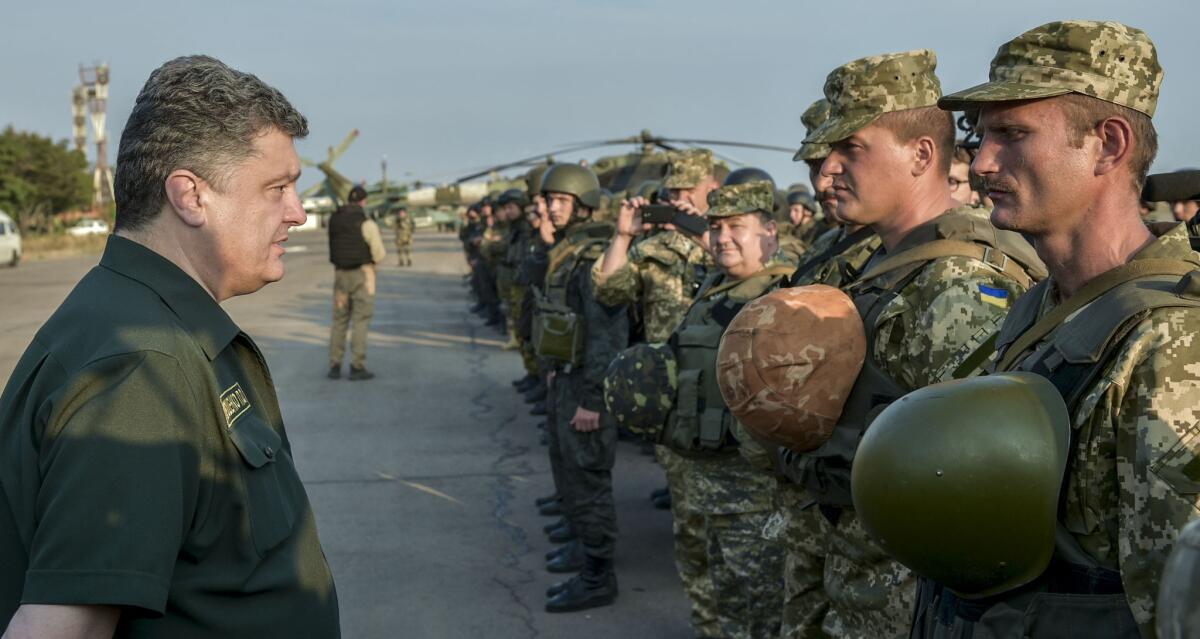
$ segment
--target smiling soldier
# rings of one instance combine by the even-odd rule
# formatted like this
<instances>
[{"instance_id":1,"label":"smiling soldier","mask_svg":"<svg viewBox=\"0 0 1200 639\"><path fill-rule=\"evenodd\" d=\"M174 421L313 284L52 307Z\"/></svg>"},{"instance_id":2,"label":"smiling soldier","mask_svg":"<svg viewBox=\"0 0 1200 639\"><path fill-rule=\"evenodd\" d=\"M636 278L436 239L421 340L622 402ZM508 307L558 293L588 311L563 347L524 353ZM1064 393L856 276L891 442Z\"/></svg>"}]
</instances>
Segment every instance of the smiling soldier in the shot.
<instances>
[{"instance_id":1,"label":"smiling soldier","mask_svg":"<svg viewBox=\"0 0 1200 639\"><path fill-rule=\"evenodd\" d=\"M139 94L121 138L115 182L116 230L100 259L37 334L17 366L0 401L0 619L6 637L338 637L337 597L306 493L295 468L270 374L259 349L219 306L225 299L254 292L284 275L283 254L289 228L306 221L295 188L301 168L292 141L307 134L307 121L277 90L214 59L200 56L174 59L154 71Z\"/></svg>"}]
</instances>

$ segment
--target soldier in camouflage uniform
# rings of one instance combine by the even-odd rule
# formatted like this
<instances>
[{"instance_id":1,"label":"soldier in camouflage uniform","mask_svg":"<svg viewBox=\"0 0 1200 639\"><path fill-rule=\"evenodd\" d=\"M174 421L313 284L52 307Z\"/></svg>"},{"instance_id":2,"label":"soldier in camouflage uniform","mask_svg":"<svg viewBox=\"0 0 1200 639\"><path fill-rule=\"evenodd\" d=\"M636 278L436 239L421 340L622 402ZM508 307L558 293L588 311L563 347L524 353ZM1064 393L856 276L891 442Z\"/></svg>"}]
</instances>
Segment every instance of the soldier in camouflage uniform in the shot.
<instances>
[{"instance_id":1,"label":"soldier in camouflage uniform","mask_svg":"<svg viewBox=\"0 0 1200 639\"><path fill-rule=\"evenodd\" d=\"M606 304L636 304L641 312L646 342L665 342L683 318L711 264L705 237L697 238L674 228L647 228L641 224L638 209L649 202L645 198L635 197L624 202L617 216L616 233L603 258L595 263L592 273L597 299ZM691 621L694 631L701 636L720 636L714 596L708 574L706 543L702 516L690 508L681 478L687 460L664 446L656 446L656 457L666 473L671 499L677 568L692 605ZM670 154L666 186L670 191L671 199L682 210L702 214L708 209L707 195L717 187L711 152L695 150Z\"/></svg>"},{"instance_id":2,"label":"soldier in camouflage uniform","mask_svg":"<svg viewBox=\"0 0 1200 639\"><path fill-rule=\"evenodd\" d=\"M830 636L873 639L904 636L908 630L916 594L916 578L908 569L885 555L859 524L849 496L849 472L858 440L879 407L912 390L948 378L998 329L1008 303L1030 286L1042 268L1031 248L1017 235L996 230L982 218L962 210L950 196L947 176L954 143L954 124L950 115L936 109L941 87L934 73L936 58L930 50L920 50L855 60L831 72L825 84L825 95L830 104L830 117L805 138L805 143L830 145L820 174L831 179L837 201L836 215L845 222L872 227L884 246L872 256L858 280L842 287L853 297L865 324L868 348L867 359L830 441L812 452L785 456L785 472L807 490L827 524L824 588L830 606L819 628L803 627L794 630L800 637L821 632Z\"/></svg>"},{"instance_id":3,"label":"soldier in camouflage uniform","mask_svg":"<svg viewBox=\"0 0 1200 639\"><path fill-rule=\"evenodd\" d=\"M1031 584L968 607L939 585L924 581L913 637L970 637L995 639L1031 636L1154 637L1158 578L1181 528L1198 516L1199 412L1196 401L1200 378L1200 294L1195 279L1200 263L1181 224L1155 234L1139 218L1139 192L1156 149L1153 115L1163 74L1153 44L1143 31L1112 22L1070 21L1042 25L1001 46L991 64L990 82L943 98L939 105L948 109L978 109L982 145L973 164L996 206L991 216L996 225L1030 234L1051 275L1014 306L998 338L996 371L1029 371L1047 377L1065 398L1071 419L1071 445L1059 508L1055 555L1044 575ZM1094 357L1064 360L1060 352L1073 347Z\"/></svg>"},{"instance_id":4,"label":"soldier in camouflage uniform","mask_svg":"<svg viewBox=\"0 0 1200 639\"><path fill-rule=\"evenodd\" d=\"M740 308L747 302L775 289L793 272L794 264L779 261L777 229L771 217L775 195L772 183L760 181L721 187L709 195L710 249L720 270L709 277L669 341L678 362L679 387L676 404L668 420L665 442L686 458L680 478L690 511L702 516L708 567L720 627L714 636L742 639L778 636L783 595L783 556L779 544L764 537L763 529L775 512L776 483L766 451L746 435L727 408L716 384L716 356L721 334Z\"/></svg>"},{"instance_id":5,"label":"soldier in camouflage uniform","mask_svg":"<svg viewBox=\"0 0 1200 639\"><path fill-rule=\"evenodd\" d=\"M405 207L401 206L396 209L395 227L396 231L395 241L398 257L398 266L412 266L411 249L415 228L414 224Z\"/></svg>"},{"instance_id":6,"label":"soldier in camouflage uniform","mask_svg":"<svg viewBox=\"0 0 1200 639\"><path fill-rule=\"evenodd\" d=\"M534 331L535 345L548 368L553 399L550 420L552 455L558 455L560 468L558 489L567 521L582 543L583 563L581 573L548 589L546 611L566 612L612 604L618 594L613 565L617 528L611 472L615 459L617 435L615 422L604 411L602 380L607 366L627 344L629 330L626 306L602 304L594 294L590 272L593 261L599 258L612 235L611 225L590 220L600 202L599 183L592 171L575 164L555 164L544 174L541 186L558 240L551 251L543 290L537 306Z\"/></svg>"}]
</instances>

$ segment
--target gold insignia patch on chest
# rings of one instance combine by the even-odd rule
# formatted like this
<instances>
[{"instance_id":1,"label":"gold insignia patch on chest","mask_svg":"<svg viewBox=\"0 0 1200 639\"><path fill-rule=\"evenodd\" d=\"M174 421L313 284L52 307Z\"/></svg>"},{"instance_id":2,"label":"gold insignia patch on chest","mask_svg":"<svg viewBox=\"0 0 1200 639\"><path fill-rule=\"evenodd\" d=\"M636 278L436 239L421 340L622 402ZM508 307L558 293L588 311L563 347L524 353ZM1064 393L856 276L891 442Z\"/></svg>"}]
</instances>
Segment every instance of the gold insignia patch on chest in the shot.
<instances>
[{"instance_id":1,"label":"gold insignia patch on chest","mask_svg":"<svg viewBox=\"0 0 1200 639\"><path fill-rule=\"evenodd\" d=\"M221 404L226 420L227 428L232 428L236 421L250 409L250 402L247 395L241 387L240 384L235 382L232 386L224 391L221 396Z\"/></svg>"}]
</instances>

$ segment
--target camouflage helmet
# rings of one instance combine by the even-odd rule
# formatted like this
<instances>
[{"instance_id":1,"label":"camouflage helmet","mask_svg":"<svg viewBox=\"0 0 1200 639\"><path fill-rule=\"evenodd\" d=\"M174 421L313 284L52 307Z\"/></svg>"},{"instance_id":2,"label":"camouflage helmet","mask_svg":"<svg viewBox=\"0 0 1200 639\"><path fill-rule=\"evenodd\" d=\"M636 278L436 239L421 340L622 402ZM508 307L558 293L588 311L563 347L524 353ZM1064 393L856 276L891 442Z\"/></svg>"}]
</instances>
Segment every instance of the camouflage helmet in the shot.
<instances>
[{"instance_id":1,"label":"camouflage helmet","mask_svg":"<svg viewBox=\"0 0 1200 639\"><path fill-rule=\"evenodd\" d=\"M1163 75L1154 44L1144 31L1115 22L1077 21L1059 21L1039 26L1002 45L991 62L989 82L943 97L937 105L946 110L978 109L983 103L1035 99L1077 93L1133 109L1150 116L1154 115Z\"/></svg>"},{"instance_id":2,"label":"camouflage helmet","mask_svg":"<svg viewBox=\"0 0 1200 639\"><path fill-rule=\"evenodd\" d=\"M496 199L496 203L499 207L511 203L516 203L519 207L523 207L529 202L524 192L517 188L513 188L503 191Z\"/></svg>"},{"instance_id":3,"label":"camouflage helmet","mask_svg":"<svg viewBox=\"0 0 1200 639\"><path fill-rule=\"evenodd\" d=\"M675 402L678 385L677 376L677 362L673 351L669 345L660 343L640 343L623 351L608 365L603 382L605 408L616 419L617 423L639 437L656 443L660 441L667 417Z\"/></svg>"},{"instance_id":4,"label":"camouflage helmet","mask_svg":"<svg viewBox=\"0 0 1200 639\"><path fill-rule=\"evenodd\" d=\"M582 205L594 211L601 206L601 188L597 177L590 169L573 163L558 163L549 167L542 177L540 192L544 193L553 192L574 195Z\"/></svg>"},{"instance_id":5,"label":"camouflage helmet","mask_svg":"<svg viewBox=\"0 0 1200 639\"><path fill-rule=\"evenodd\" d=\"M1026 372L1010 372L934 384L908 394L884 409L870 425L857 450L851 471L851 493L860 522L885 552L915 572L940 583L963 598L974 599L995 595L1027 584L1043 574L1053 554L1060 489L1068 455L1070 422L1066 406L1058 390L1043 376Z\"/></svg>"},{"instance_id":6,"label":"camouflage helmet","mask_svg":"<svg viewBox=\"0 0 1200 639\"><path fill-rule=\"evenodd\" d=\"M709 208L705 216L711 218L730 217L749 213L760 212L771 216L775 206L775 191L773 183L765 181L753 181L739 184L723 186L710 192L707 197Z\"/></svg>"},{"instance_id":7,"label":"camouflage helmet","mask_svg":"<svg viewBox=\"0 0 1200 639\"><path fill-rule=\"evenodd\" d=\"M1195 606L1200 597L1200 519L1190 523L1181 531L1162 572L1156 612L1156 626L1159 639L1186 639L1200 636L1200 607Z\"/></svg>"},{"instance_id":8,"label":"camouflage helmet","mask_svg":"<svg viewBox=\"0 0 1200 639\"><path fill-rule=\"evenodd\" d=\"M722 186L726 186L746 183L756 181L762 181L769 182L775 189L775 183L772 177L764 170L754 167L744 167L731 172L722 182Z\"/></svg>"},{"instance_id":9,"label":"camouflage helmet","mask_svg":"<svg viewBox=\"0 0 1200 639\"><path fill-rule=\"evenodd\" d=\"M802 452L812 450L823 444L831 435L865 359L866 343L863 323L850 296L838 289L824 284L776 290L745 305L728 326L720 342L716 366L717 379L721 393L732 414L755 438Z\"/></svg>"},{"instance_id":10,"label":"camouflage helmet","mask_svg":"<svg viewBox=\"0 0 1200 639\"><path fill-rule=\"evenodd\" d=\"M847 138L869 125L886 113L936 106L941 95L941 84L935 73L937 58L933 51L924 49L874 56L858 59L839 67L830 73L823 88L830 109L828 118L805 138L804 143L831 144Z\"/></svg>"},{"instance_id":11,"label":"camouflage helmet","mask_svg":"<svg viewBox=\"0 0 1200 639\"><path fill-rule=\"evenodd\" d=\"M526 183L526 193L532 197L532 195L541 193L541 183L543 177L550 165L544 164L539 164L528 171L524 178Z\"/></svg>"},{"instance_id":12,"label":"camouflage helmet","mask_svg":"<svg viewBox=\"0 0 1200 639\"><path fill-rule=\"evenodd\" d=\"M806 136L810 134L828 119L830 109L829 100L821 98L810 105L800 117L806 131ZM830 148L828 144L803 143L792 159L796 161L822 160L830 154Z\"/></svg>"}]
</instances>

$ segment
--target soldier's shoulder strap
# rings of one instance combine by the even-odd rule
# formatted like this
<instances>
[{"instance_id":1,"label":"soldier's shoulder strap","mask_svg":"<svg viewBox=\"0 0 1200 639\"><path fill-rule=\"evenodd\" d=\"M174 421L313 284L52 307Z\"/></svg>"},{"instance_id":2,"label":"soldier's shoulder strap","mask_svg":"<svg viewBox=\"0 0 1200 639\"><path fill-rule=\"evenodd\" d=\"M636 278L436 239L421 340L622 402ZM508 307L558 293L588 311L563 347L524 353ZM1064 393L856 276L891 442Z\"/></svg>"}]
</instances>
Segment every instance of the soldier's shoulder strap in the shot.
<instances>
[{"instance_id":1,"label":"soldier's shoulder strap","mask_svg":"<svg viewBox=\"0 0 1200 639\"><path fill-rule=\"evenodd\" d=\"M782 278L790 276L794 272L795 267L785 264L781 264L768 267L761 270L747 278L740 280L730 280L719 285L708 288L699 296L703 299L707 299L751 281L761 280L763 278Z\"/></svg>"},{"instance_id":2,"label":"soldier's shoulder strap","mask_svg":"<svg viewBox=\"0 0 1200 639\"><path fill-rule=\"evenodd\" d=\"M875 231L869 227L865 226L860 229L843 237L817 256L807 260L797 269L789 280L789 286L795 286L800 279L820 267L831 259L841 254L859 242L873 235Z\"/></svg>"}]
</instances>

